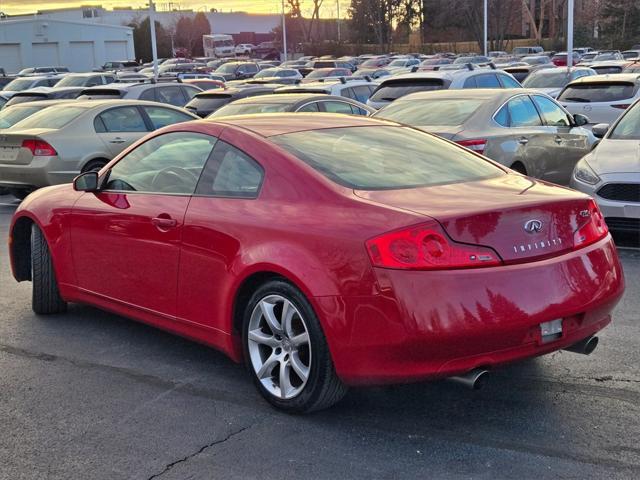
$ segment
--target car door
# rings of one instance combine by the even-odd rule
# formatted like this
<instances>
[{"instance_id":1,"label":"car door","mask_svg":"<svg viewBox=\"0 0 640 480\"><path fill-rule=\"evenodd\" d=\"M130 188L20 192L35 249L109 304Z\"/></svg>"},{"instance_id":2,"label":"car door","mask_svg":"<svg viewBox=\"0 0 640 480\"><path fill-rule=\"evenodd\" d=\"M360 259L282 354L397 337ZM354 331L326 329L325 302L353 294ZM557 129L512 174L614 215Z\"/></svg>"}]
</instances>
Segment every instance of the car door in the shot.
<instances>
[{"instance_id":1,"label":"car door","mask_svg":"<svg viewBox=\"0 0 640 480\"><path fill-rule=\"evenodd\" d=\"M591 150L587 132L579 127L574 127L574 122L570 115L565 111L554 101L542 95L532 95L533 100L542 116L544 123L548 128L553 130L555 146L546 159L546 170L543 178L554 183L568 185L576 163Z\"/></svg>"},{"instance_id":2,"label":"car door","mask_svg":"<svg viewBox=\"0 0 640 480\"><path fill-rule=\"evenodd\" d=\"M253 234L251 229L237 229L237 219L247 211L253 211L260 206L256 204L265 173L262 166L247 153L231 144L229 138L223 135L216 145L197 186L196 193L189 204L185 218L179 269L177 314L180 319L206 326L220 332L226 331L226 315L228 305L224 300L236 276L231 268L239 253L241 240Z\"/></svg>"},{"instance_id":3,"label":"car door","mask_svg":"<svg viewBox=\"0 0 640 480\"><path fill-rule=\"evenodd\" d=\"M550 140L537 109L528 95L518 95L509 99L494 115L493 120L503 128L491 129L488 133L487 143L484 154L490 158L508 167L525 172L529 175L539 177L540 169L536 166L543 162L548 148L546 144ZM475 127L480 132L470 134L472 138L482 138L482 130L486 126L482 125Z\"/></svg>"},{"instance_id":4,"label":"car door","mask_svg":"<svg viewBox=\"0 0 640 480\"><path fill-rule=\"evenodd\" d=\"M111 154L114 157L151 130L146 123L139 108L135 106L123 106L121 107L114 107L106 109L95 117L94 124L95 131L104 143Z\"/></svg>"},{"instance_id":5,"label":"car door","mask_svg":"<svg viewBox=\"0 0 640 480\"><path fill-rule=\"evenodd\" d=\"M151 138L124 156L101 178L102 190L83 194L74 205L71 222L72 255L79 288L108 302L113 302L168 317L175 317L180 244L186 209L207 160L217 139L205 134L186 132L171 132Z\"/></svg>"}]
</instances>

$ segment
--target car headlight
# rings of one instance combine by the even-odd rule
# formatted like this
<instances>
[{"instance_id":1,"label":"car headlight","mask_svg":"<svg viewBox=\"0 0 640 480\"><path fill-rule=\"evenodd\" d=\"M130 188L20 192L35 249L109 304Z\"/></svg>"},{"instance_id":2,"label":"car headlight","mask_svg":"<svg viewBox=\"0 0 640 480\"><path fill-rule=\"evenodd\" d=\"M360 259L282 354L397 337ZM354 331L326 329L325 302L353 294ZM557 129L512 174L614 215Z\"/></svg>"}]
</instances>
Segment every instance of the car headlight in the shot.
<instances>
[{"instance_id":1,"label":"car headlight","mask_svg":"<svg viewBox=\"0 0 640 480\"><path fill-rule=\"evenodd\" d=\"M586 183L590 185L596 185L601 179L592 169L587 162L585 158L584 158L575 165L573 174L576 179L582 182Z\"/></svg>"}]
</instances>

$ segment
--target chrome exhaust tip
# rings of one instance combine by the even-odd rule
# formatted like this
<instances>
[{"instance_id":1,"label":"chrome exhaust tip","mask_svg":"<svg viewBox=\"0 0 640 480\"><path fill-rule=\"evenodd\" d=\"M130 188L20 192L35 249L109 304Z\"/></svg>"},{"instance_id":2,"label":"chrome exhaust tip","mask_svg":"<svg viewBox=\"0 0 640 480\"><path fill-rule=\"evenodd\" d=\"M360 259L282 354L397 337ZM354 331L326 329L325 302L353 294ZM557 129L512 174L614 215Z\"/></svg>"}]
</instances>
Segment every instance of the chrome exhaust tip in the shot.
<instances>
[{"instance_id":1,"label":"chrome exhaust tip","mask_svg":"<svg viewBox=\"0 0 640 480\"><path fill-rule=\"evenodd\" d=\"M576 353L587 355L591 354L596 348L598 344L599 340L597 336L590 336L570 346L563 349L564 350Z\"/></svg>"},{"instance_id":2,"label":"chrome exhaust tip","mask_svg":"<svg viewBox=\"0 0 640 480\"><path fill-rule=\"evenodd\" d=\"M449 377L448 376L447 380L464 385L464 386L473 390L477 390L481 389L484 385L487 379L489 372L488 370L477 368L466 373L462 375Z\"/></svg>"}]
</instances>

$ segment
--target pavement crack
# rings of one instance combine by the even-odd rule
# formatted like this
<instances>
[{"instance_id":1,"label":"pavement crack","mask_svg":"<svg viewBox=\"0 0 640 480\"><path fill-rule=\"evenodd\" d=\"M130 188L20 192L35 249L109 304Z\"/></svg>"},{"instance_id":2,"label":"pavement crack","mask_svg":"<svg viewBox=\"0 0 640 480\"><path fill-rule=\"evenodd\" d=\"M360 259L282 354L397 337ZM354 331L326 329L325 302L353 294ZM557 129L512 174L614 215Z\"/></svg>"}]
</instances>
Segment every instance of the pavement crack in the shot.
<instances>
[{"instance_id":1,"label":"pavement crack","mask_svg":"<svg viewBox=\"0 0 640 480\"><path fill-rule=\"evenodd\" d=\"M230 433L225 437L223 438L204 445L196 451L179 459L167 464L161 472L152 475L146 480L152 480L157 478L163 475L172 469L177 465L186 462L202 453L206 450L217 445L224 443L243 432L252 427L254 425L248 425Z\"/></svg>"}]
</instances>

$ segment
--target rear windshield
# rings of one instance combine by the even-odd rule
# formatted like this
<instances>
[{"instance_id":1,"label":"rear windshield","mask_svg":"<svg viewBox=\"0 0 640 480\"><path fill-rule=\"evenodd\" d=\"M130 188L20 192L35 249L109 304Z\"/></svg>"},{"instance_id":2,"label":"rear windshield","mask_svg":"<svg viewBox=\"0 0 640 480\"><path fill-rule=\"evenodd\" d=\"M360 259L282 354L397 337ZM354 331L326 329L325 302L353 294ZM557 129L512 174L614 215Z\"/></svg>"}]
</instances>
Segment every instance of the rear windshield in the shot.
<instances>
[{"instance_id":1,"label":"rear windshield","mask_svg":"<svg viewBox=\"0 0 640 480\"><path fill-rule=\"evenodd\" d=\"M505 173L492 164L462 149L431 135L407 127L385 126L366 126L305 131L274 136L271 140L334 182L349 188L364 190L403 189L472 181L498 176ZM366 154L361 154L363 144L367 146Z\"/></svg>"},{"instance_id":2,"label":"rear windshield","mask_svg":"<svg viewBox=\"0 0 640 480\"><path fill-rule=\"evenodd\" d=\"M59 129L78 117L88 109L81 107L74 107L65 105L57 107L50 107L25 119L15 124L12 128L17 129L44 128L51 129Z\"/></svg>"},{"instance_id":3,"label":"rear windshield","mask_svg":"<svg viewBox=\"0 0 640 480\"><path fill-rule=\"evenodd\" d=\"M220 108L210 115L209 118L226 116L239 115L265 113L283 112L287 111L289 104L283 103L245 104L236 104L232 103Z\"/></svg>"},{"instance_id":4,"label":"rear windshield","mask_svg":"<svg viewBox=\"0 0 640 480\"><path fill-rule=\"evenodd\" d=\"M194 108L198 110L211 111L215 110L228 103L232 100L232 96L228 94L223 94L219 95L197 95L188 103L188 107Z\"/></svg>"},{"instance_id":5,"label":"rear windshield","mask_svg":"<svg viewBox=\"0 0 640 480\"><path fill-rule=\"evenodd\" d=\"M626 82L608 82L606 83L578 84L567 87L557 99L561 101L568 101L589 103L592 102L609 102L629 99L633 97L635 92L635 88L634 84Z\"/></svg>"},{"instance_id":6,"label":"rear windshield","mask_svg":"<svg viewBox=\"0 0 640 480\"><path fill-rule=\"evenodd\" d=\"M610 139L633 140L640 140L640 104L637 104L627 112L616 126L608 138Z\"/></svg>"},{"instance_id":7,"label":"rear windshield","mask_svg":"<svg viewBox=\"0 0 640 480\"><path fill-rule=\"evenodd\" d=\"M336 65L334 61L317 61L313 63L313 68L334 68Z\"/></svg>"},{"instance_id":8,"label":"rear windshield","mask_svg":"<svg viewBox=\"0 0 640 480\"><path fill-rule=\"evenodd\" d=\"M395 81L387 82L382 85L375 91L371 97L371 101L393 101L408 94L421 91L440 90L444 88L444 82L440 79L423 79L425 80Z\"/></svg>"},{"instance_id":9,"label":"rear windshield","mask_svg":"<svg viewBox=\"0 0 640 480\"><path fill-rule=\"evenodd\" d=\"M38 106L34 107L23 107L13 108L7 107L0 112L0 128L8 128L12 126L18 122L39 111L44 107Z\"/></svg>"},{"instance_id":10,"label":"rear windshield","mask_svg":"<svg viewBox=\"0 0 640 480\"><path fill-rule=\"evenodd\" d=\"M454 126L463 124L485 101L480 99L448 99L412 101L408 99L392 103L375 114L376 117L379 117L413 126Z\"/></svg>"},{"instance_id":11,"label":"rear windshield","mask_svg":"<svg viewBox=\"0 0 640 480\"><path fill-rule=\"evenodd\" d=\"M564 86L569 82L570 78L569 74L565 70L563 71L547 73L548 72L537 74L535 73L526 78L523 84L523 87L528 88L560 88Z\"/></svg>"},{"instance_id":12,"label":"rear windshield","mask_svg":"<svg viewBox=\"0 0 640 480\"><path fill-rule=\"evenodd\" d=\"M20 91L28 89L32 86L34 82L34 78L28 77L30 78L17 78L5 85L4 90L9 91Z\"/></svg>"},{"instance_id":13,"label":"rear windshield","mask_svg":"<svg viewBox=\"0 0 640 480\"><path fill-rule=\"evenodd\" d=\"M591 68L597 72L599 74L614 74L621 73L624 67L620 66L602 66L592 65Z\"/></svg>"},{"instance_id":14,"label":"rear windshield","mask_svg":"<svg viewBox=\"0 0 640 480\"><path fill-rule=\"evenodd\" d=\"M43 100L47 98L48 95L45 93L39 94L34 92L33 94L26 95L13 95L7 103L7 107L13 105L39 100Z\"/></svg>"}]
</instances>

